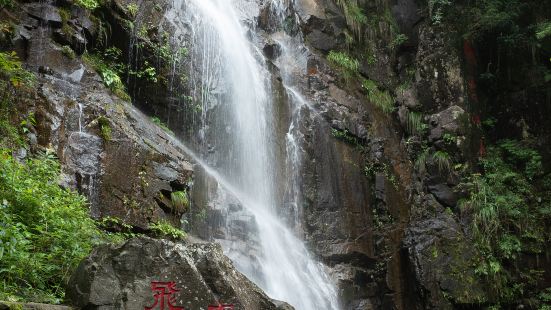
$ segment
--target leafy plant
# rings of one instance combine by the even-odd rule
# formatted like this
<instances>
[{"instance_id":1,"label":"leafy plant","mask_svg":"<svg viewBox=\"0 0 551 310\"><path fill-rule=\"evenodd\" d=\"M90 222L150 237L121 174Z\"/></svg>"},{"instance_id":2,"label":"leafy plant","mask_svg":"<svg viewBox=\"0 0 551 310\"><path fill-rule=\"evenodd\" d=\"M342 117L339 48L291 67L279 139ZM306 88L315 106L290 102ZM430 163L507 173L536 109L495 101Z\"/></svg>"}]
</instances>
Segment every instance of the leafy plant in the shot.
<instances>
[{"instance_id":1,"label":"leafy plant","mask_svg":"<svg viewBox=\"0 0 551 310\"><path fill-rule=\"evenodd\" d=\"M449 171L451 168L451 161L450 157L448 153L444 151L436 151L432 156L432 157L436 164L440 172Z\"/></svg>"},{"instance_id":2,"label":"leafy plant","mask_svg":"<svg viewBox=\"0 0 551 310\"><path fill-rule=\"evenodd\" d=\"M0 0L0 10L6 8L12 8L14 5L14 0Z\"/></svg>"},{"instance_id":3,"label":"leafy plant","mask_svg":"<svg viewBox=\"0 0 551 310\"><path fill-rule=\"evenodd\" d=\"M139 10L139 7L137 3L129 3L128 5L127 3L126 9L131 18L135 18L136 17Z\"/></svg>"},{"instance_id":4,"label":"leafy plant","mask_svg":"<svg viewBox=\"0 0 551 310\"><path fill-rule=\"evenodd\" d=\"M0 52L0 77L8 79L14 87L25 86L32 86L35 80L35 76L31 73L23 68L21 62L18 58L15 52L8 53Z\"/></svg>"},{"instance_id":5,"label":"leafy plant","mask_svg":"<svg viewBox=\"0 0 551 310\"><path fill-rule=\"evenodd\" d=\"M96 227L94 221L89 217L85 197L58 186L60 167L52 153L45 153L37 158L31 159L22 164L12 157L9 150L1 150L0 155L0 225L0 275L3 280L3 286L0 292L0 299L8 298L52 302L59 302L64 293L64 284L71 272L82 258L88 254L93 244L101 242L104 236Z\"/></svg>"},{"instance_id":6,"label":"leafy plant","mask_svg":"<svg viewBox=\"0 0 551 310\"><path fill-rule=\"evenodd\" d=\"M551 21L546 21L546 22L538 24L537 26L536 33L536 38L541 41L549 36L551 36Z\"/></svg>"},{"instance_id":7,"label":"leafy plant","mask_svg":"<svg viewBox=\"0 0 551 310\"><path fill-rule=\"evenodd\" d=\"M112 130L110 124L109 120L106 117L102 116L98 118L98 124L100 128L100 135L103 139L104 141L109 142L111 139Z\"/></svg>"},{"instance_id":8,"label":"leafy plant","mask_svg":"<svg viewBox=\"0 0 551 310\"><path fill-rule=\"evenodd\" d=\"M363 81L362 86L367 92L369 101L374 104L381 109L384 113L389 114L394 111L394 100L388 91L381 91L377 86L374 81L367 79Z\"/></svg>"},{"instance_id":9,"label":"leafy plant","mask_svg":"<svg viewBox=\"0 0 551 310\"><path fill-rule=\"evenodd\" d=\"M186 233L180 229L176 228L167 222L163 220L149 225L149 228L153 234L160 238L165 238L176 241L185 239Z\"/></svg>"},{"instance_id":10,"label":"leafy plant","mask_svg":"<svg viewBox=\"0 0 551 310\"><path fill-rule=\"evenodd\" d=\"M449 145L455 145L457 142L457 136L454 135L449 133L445 133L442 138L445 143Z\"/></svg>"},{"instance_id":11,"label":"leafy plant","mask_svg":"<svg viewBox=\"0 0 551 310\"><path fill-rule=\"evenodd\" d=\"M516 260L519 252L540 252L541 248L549 237L549 233L545 231L546 224L551 218L551 213L546 212L546 207L549 203L548 199L533 199L539 196L545 197L551 189L551 184L543 180L534 182L538 175L534 173L533 167L540 166L540 158L538 152L517 141L511 140L504 140L489 148L486 157L481 160L482 174L473 174L466 185L470 190L469 198L461 203L462 209L471 212L473 217L472 228L476 246L484 258L477 269L477 273L490 278L493 282L492 288L499 297L506 301L519 297L522 293L522 283L518 283L502 266Z\"/></svg>"},{"instance_id":12,"label":"leafy plant","mask_svg":"<svg viewBox=\"0 0 551 310\"><path fill-rule=\"evenodd\" d=\"M175 209L183 211L189 208L189 201L188 196L186 191L177 191L171 193L171 201Z\"/></svg>"},{"instance_id":13,"label":"leafy plant","mask_svg":"<svg viewBox=\"0 0 551 310\"><path fill-rule=\"evenodd\" d=\"M92 10L93 10L99 7L101 3L97 0L75 0L75 3L80 6L87 9Z\"/></svg>"},{"instance_id":14,"label":"leafy plant","mask_svg":"<svg viewBox=\"0 0 551 310\"><path fill-rule=\"evenodd\" d=\"M76 58L76 54L75 53L71 47L67 45L66 45L62 47L62 53L66 56L71 59L75 59Z\"/></svg>"},{"instance_id":15,"label":"leafy plant","mask_svg":"<svg viewBox=\"0 0 551 310\"><path fill-rule=\"evenodd\" d=\"M125 87L119 75L124 71L125 66L120 64L117 59L120 55L120 50L116 48L111 48L106 50L103 56L95 54L84 54L83 59L95 69L101 76L105 84L115 95L124 100L130 100L130 96L126 92Z\"/></svg>"},{"instance_id":16,"label":"leafy plant","mask_svg":"<svg viewBox=\"0 0 551 310\"><path fill-rule=\"evenodd\" d=\"M411 111L409 111L407 115L407 124L406 129L410 135L421 135L427 130L428 126L423 120L423 114L419 112Z\"/></svg>"},{"instance_id":17,"label":"leafy plant","mask_svg":"<svg viewBox=\"0 0 551 310\"><path fill-rule=\"evenodd\" d=\"M429 153L429 149L427 148L425 148L417 157L414 165L417 170L421 173L424 173L426 170L426 163L428 159Z\"/></svg>"},{"instance_id":18,"label":"leafy plant","mask_svg":"<svg viewBox=\"0 0 551 310\"><path fill-rule=\"evenodd\" d=\"M357 74L359 69L359 61L353 58L344 52L330 51L327 57L330 63L336 66L342 70L345 76L345 78L349 78Z\"/></svg>"},{"instance_id":19,"label":"leafy plant","mask_svg":"<svg viewBox=\"0 0 551 310\"><path fill-rule=\"evenodd\" d=\"M452 2L451 0L429 0L428 5L429 3L429 13L432 19L433 23L437 24L441 23L444 17L444 13L446 9L450 6L451 6Z\"/></svg>"},{"instance_id":20,"label":"leafy plant","mask_svg":"<svg viewBox=\"0 0 551 310\"><path fill-rule=\"evenodd\" d=\"M391 48L394 49L400 46L408 40L408 39L407 35L403 34L398 34L393 40L390 45Z\"/></svg>"},{"instance_id":21,"label":"leafy plant","mask_svg":"<svg viewBox=\"0 0 551 310\"><path fill-rule=\"evenodd\" d=\"M172 135L174 135L174 134L170 128L157 117L155 116L156 117L151 117L151 121L155 124L162 128L164 131Z\"/></svg>"},{"instance_id":22,"label":"leafy plant","mask_svg":"<svg viewBox=\"0 0 551 310\"><path fill-rule=\"evenodd\" d=\"M340 130L333 128L332 127L331 132L332 136L338 139L355 146L359 146L359 142L357 138L348 132L348 130Z\"/></svg>"}]
</instances>

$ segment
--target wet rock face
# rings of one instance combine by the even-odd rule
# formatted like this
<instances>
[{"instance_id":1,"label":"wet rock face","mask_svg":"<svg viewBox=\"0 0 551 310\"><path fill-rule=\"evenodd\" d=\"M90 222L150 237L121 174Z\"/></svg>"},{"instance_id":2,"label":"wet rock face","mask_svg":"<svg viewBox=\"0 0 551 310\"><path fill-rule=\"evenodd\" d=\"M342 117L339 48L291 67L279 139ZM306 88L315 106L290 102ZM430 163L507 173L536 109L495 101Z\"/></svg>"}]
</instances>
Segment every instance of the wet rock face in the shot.
<instances>
[{"instance_id":1,"label":"wet rock face","mask_svg":"<svg viewBox=\"0 0 551 310\"><path fill-rule=\"evenodd\" d=\"M256 286L234 268L229 259L224 256L219 245L211 244L185 244L147 238L143 237L130 240L121 245L102 246L95 249L89 257L83 260L69 281L67 296L76 306L87 309L142 309L155 303L154 293L152 289L153 282L174 282L175 288L179 290L172 295L174 298L172 304L187 309L206 309L208 305L233 304L236 310L249 310L294 309L285 303L273 301Z\"/></svg>"},{"instance_id":2,"label":"wet rock face","mask_svg":"<svg viewBox=\"0 0 551 310\"><path fill-rule=\"evenodd\" d=\"M415 309L453 309L452 304L479 304L487 300L484 291L484 283L476 276L472 267L476 264L477 254L466 237L465 237L461 227L450 214L440 209L433 218L413 222L408 229L403 244L403 250L407 253L408 261L408 271L412 277L410 284L413 292L412 298L415 302Z\"/></svg>"},{"instance_id":3,"label":"wet rock face","mask_svg":"<svg viewBox=\"0 0 551 310\"><path fill-rule=\"evenodd\" d=\"M177 141L126 102L115 96L103 84L100 77L79 59L67 54L57 33L62 27L58 22L60 13L69 27L85 27L77 31L93 42L95 27L91 16L80 8L62 9L51 4L32 2L23 4L14 41L17 52L30 69L38 71L37 98L29 108L36 115L36 143L55 149L62 165L63 178L62 185L77 190L87 196L90 203L91 215L95 218L110 216L118 218L140 230L147 229L149 223L165 219L179 227L181 215L188 210L173 204L170 198L174 191L188 191L193 171ZM77 52L77 47L70 44Z\"/></svg>"}]
</instances>

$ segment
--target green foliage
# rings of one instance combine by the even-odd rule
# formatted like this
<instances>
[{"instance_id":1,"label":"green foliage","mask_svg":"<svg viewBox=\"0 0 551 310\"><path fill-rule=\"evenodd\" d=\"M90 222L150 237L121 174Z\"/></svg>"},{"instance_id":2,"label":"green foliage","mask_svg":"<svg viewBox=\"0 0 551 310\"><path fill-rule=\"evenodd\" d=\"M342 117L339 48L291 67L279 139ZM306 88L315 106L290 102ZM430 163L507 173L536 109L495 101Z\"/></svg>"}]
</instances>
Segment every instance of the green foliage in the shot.
<instances>
[{"instance_id":1,"label":"green foliage","mask_svg":"<svg viewBox=\"0 0 551 310\"><path fill-rule=\"evenodd\" d=\"M391 48L394 49L400 46L408 40L408 39L407 35L403 34L398 34L393 40L390 45Z\"/></svg>"},{"instance_id":2,"label":"green foliage","mask_svg":"<svg viewBox=\"0 0 551 310\"><path fill-rule=\"evenodd\" d=\"M89 218L85 198L73 192L63 189L58 185L60 170L59 164L52 153L45 153L37 158L28 160L23 164L13 158L8 150L2 150L0 154L0 276L3 280L0 286L0 299L19 299L50 302L59 302L64 293L64 283L78 263L90 250L93 244L102 241L103 234L97 229L93 220Z\"/></svg>"},{"instance_id":3,"label":"green foliage","mask_svg":"<svg viewBox=\"0 0 551 310\"><path fill-rule=\"evenodd\" d=\"M381 91L377 86L374 81L367 79L363 81L362 86L367 92L369 101L374 104L382 110L386 114L391 114L394 110L394 100L388 91Z\"/></svg>"},{"instance_id":4,"label":"green foliage","mask_svg":"<svg viewBox=\"0 0 551 310\"><path fill-rule=\"evenodd\" d=\"M429 0L428 4L429 6L429 13L433 22L433 23L437 24L441 23L444 17L445 12L450 5L452 4L451 0Z\"/></svg>"},{"instance_id":5,"label":"green foliage","mask_svg":"<svg viewBox=\"0 0 551 310\"><path fill-rule=\"evenodd\" d=\"M134 19L136 17L139 10L139 7L137 3L129 3L128 5L127 3L126 9L130 17Z\"/></svg>"},{"instance_id":6,"label":"green foliage","mask_svg":"<svg viewBox=\"0 0 551 310\"><path fill-rule=\"evenodd\" d=\"M411 135L422 135L428 128L428 126L423 120L424 117L422 113L413 111L409 111L407 115L407 124L406 128L407 132Z\"/></svg>"},{"instance_id":7,"label":"green foliage","mask_svg":"<svg viewBox=\"0 0 551 310\"><path fill-rule=\"evenodd\" d=\"M354 136L347 131L349 130L340 130L333 128L332 127L331 132L332 136L347 143L355 146L359 146L360 144L357 137Z\"/></svg>"},{"instance_id":8,"label":"green foliage","mask_svg":"<svg viewBox=\"0 0 551 310\"><path fill-rule=\"evenodd\" d=\"M551 21L547 21L543 23L541 23L537 26L536 33L536 37L538 40L542 40L550 36L551 36Z\"/></svg>"},{"instance_id":9,"label":"green foliage","mask_svg":"<svg viewBox=\"0 0 551 310\"><path fill-rule=\"evenodd\" d=\"M189 208L189 201L188 196L186 191L177 191L171 193L171 201L176 210L185 210Z\"/></svg>"},{"instance_id":10,"label":"green foliage","mask_svg":"<svg viewBox=\"0 0 551 310\"><path fill-rule=\"evenodd\" d=\"M528 179L532 179L536 176L541 175L543 170L542 161L541 163L542 158L540 154L535 150L522 145L519 141L506 139L501 141L498 145L503 151L504 158L512 164L524 170L524 173Z\"/></svg>"},{"instance_id":11,"label":"green foliage","mask_svg":"<svg viewBox=\"0 0 551 310\"><path fill-rule=\"evenodd\" d=\"M16 122L13 118L13 115L17 115L13 103L13 99L29 90L33 85L35 80L35 76L23 68L15 53L0 53L0 142L0 146L20 146L24 144L18 129L28 130L27 125L33 124L20 124L20 128L16 127Z\"/></svg>"},{"instance_id":12,"label":"green foliage","mask_svg":"<svg viewBox=\"0 0 551 310\"><path fill-rule=\"evenodd\" d=\"M355 0L336 0L343 10L347 25L351 28L355 35L359 38L361 37L361 32L363 24L364 26L368 21L368 19L364 12L360 7Z\"/></svg>"},{"instance_id":13,"label":"green foliage","mask_svg":"<svg viewBox=\"0 0 551 310\"><path fill-rule=\"evenodd\" d=\"M101 4L100 0L75 0L75 3L80 6L89 10L93 10L99 7Z\"/></svg>"},{"instance_id":14,"label":"green foliage","mask_svg":"<svg viewBox=\"0 0 551 310\"><path fill-rule=\"evenodd\" d=\"M21 62L18 58L15 52L8 53L0 52L0 77L9 80L14 87L25 86L32 86L35 80L35 76L31 73L23 68Z\"/></svg>"},{"instance_id":15,"label":"green foliage","mask_svg":"<svg viewBox=\"0 0 551 310\"><path fill-rule=\"evenodd\" d=\"M156 117L151 117L151 121L155 124L162 128L164 131L172 135L174 135L174 134L170 128L157 117L155 116Z\"/></svg>"},{"instance_id":16,"label":"green foliage","mask_svg":"<svg viewBox=\"0 0 551 310\"><path fill-rule=\"evenodd\" d=\"M457 137L454 135L449 133L445 133L442 138L445 143L451 145L455 145L457 142Z\"/></svg>"},{"instance_id":17,"label":"green foliage","mask_svg":"<svg viewBox=\"0 0 551 310\"><path fill-rule=\"evenodd\" d=\"M109 142L111 139L112 130L110 124L109 120L106 117L102 116L98 118L98 124L100 128L100 135L103 139L104 141Z\"/></svg>"},{"instance_id":18,"label":"green foliage","mask_svg":"<svg viewBox=\"0 0 551 310\"><path fill-rule=\"evenodd\" d=\"M62 47L62 53L66 56L71 59L75 59L76 58L76 54L75 53L71 47L67 45L66 45Z\"/></svg>"},{"instance_id":19,"label":"green foliage","mask_svg":"<svg viewBox=\"0 0 551 310\"><path fill-rule=\"evenodd\" d=\"M149 225L149 228L154 235L159 238L164 238L176 241L185 239L186 233L180 229L176 228L167 222L165 221L160 221Z\"/></svg>"},{"instance_id":20,"label":"green foliage","mask_svg":"<svg viewBox=\"0 0 551 310\"><path fill-rule=\"evenodd\" d=\"M7 8L12 8L14 5L14 0L0 0L0 9Z\"/></svg>"},{"instance_id":21,"label":"green foliage","mask_svg":"<svg viewBox=\"0 0 551 310\"><path fill-rule=\"evenodd\" d=\"M494 284L492 288L500 299L506 302L519 297L522 293L523 283L517 283L503 267L506 263L515 261L521 252L541 253L542 247L549 238L549 232L544 229L551 218L549 210L550 202L548 198L543 199L534 197L547 197L551 189L551 185L545 179L535 180L540 173L535 173L537 167L541 167L541 158L537 152L517 141L505 140L488 148L487 156L480 161L484 174L473 174L466 186L471 189L469 198L461 203L462 209L473 213L472 229L476 245L484 258L476 270L478 274L490 278Z\"/></svg>"},{"instance_id":22,"label":"green foliage","mask_svg":"<svg viewBox=\"0 0 551 310\"><path fill-rule=\"evenodd\" d=\"M427 148L425 148L417 157L414 165L417 170L421 173L424 173L426 170L426 163L428 159L429 155L429 149Z\"/></svg>"},{"instance_id":23,"label":"green foliage","mask_svg":"<svg viewBox=\"0 0 551 310\"><path fill-rule=\"evenodd\" d=\"M330 51L327 57L329 62L341 69L347 79L357 75L359 68L359 61L353 58L344 52Z\"/></svg>"},{"instance_id":24,"label":"green foliage","mask_svg":"<svg viewBox=\"0 0 551 310\"><path fill-rule=\"evenodd\" d=\"M115 95L124 100L130 100L130 96L126 93L126 89L119 75L125 72L125 66L120 63L119 59L121 52L119 49L113 47L106 50L103 55L93 54L84 54L83 59L95 69L101 76L105 84Z\"/></svg>"},{"instance_id":25,"label":"green foliage","mask_svg":"<svg viewBox=\"0 0 551 310\"><path fill-rule=\"evenodd\" d=\"M432 157L436 164L440 172L450 171L452 162L450 157L448 153L444 151L436 151L432 156Z\"/></svg>"}]
</instances>

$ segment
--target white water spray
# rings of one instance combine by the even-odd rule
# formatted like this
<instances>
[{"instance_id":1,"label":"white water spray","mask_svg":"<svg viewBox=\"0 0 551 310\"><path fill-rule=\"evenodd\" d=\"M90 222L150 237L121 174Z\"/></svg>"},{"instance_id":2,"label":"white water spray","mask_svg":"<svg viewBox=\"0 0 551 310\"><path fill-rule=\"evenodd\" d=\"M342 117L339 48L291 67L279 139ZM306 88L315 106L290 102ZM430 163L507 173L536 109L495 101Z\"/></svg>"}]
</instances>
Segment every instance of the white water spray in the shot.
<instances>
[{"instance_id":1,"label":"white water spray","mask_svg":"<svg viewBox=\"0 0 551 310\"><path fill-rule=\"evenodd\" d=\"M322 264L317 262L311 257L302 241L278 218L277 211L282 201L277 192L275 142L269 71L265 68L263 57L246 36L246 30L241 24L241 16L237 13L231 0L175 0L173 9L166 16L175 26L180 23L174 19L182 18L191 25L192 51L192 67L199 74L190 77L194 85L193 96L202 104L201 129L197 138L200 151L188 151L222 187L237 199L254 218L256 229L246 232L254 235L259 247L255 261L260 268L250 268L253 259L238 242L228 241L222 242L225 252L235 263L237 267L275 299L286 301L299 310L339 309L336 291ZM294 152L298 159L298 144L293 141L294 135L289 133L286 140L287 152ZM297 184L290 184L295 192L299 190ZM297 168L291 161L290 169ZM180 14L179 9L186 13Z\"/></svg>"}]
</instances>

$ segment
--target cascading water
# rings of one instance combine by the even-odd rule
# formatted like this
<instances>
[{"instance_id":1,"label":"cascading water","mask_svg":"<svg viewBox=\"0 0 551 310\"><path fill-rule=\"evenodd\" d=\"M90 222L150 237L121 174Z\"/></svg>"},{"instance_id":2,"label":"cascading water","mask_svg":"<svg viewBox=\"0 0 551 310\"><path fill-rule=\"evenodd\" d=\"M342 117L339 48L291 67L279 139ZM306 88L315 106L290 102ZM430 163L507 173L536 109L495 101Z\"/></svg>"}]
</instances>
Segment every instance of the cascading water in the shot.
<instances>
[{"instance_id":1,"label":"cascading water","mask_svg":"<svg viewBox=\"0 0 551 310\"><path fill-rule=\"evenodd\" d=\"M339 309L336 291L322 264L313 260L302 241L283 222L277 215L283 202L278 185L277 174L279 158L275 149L278 142L275 134L274 115L271 98L270 73L264 65L264 58L253 43L256 39L253 31L249 32L250 39L241 23L253 11L258 8L253 1L234 3L229 0L175 0L166 18L176 29L175 38L188 38L191 54L191 95L200 105L201 112L199 133L194 136L190 152L205 169L217 183L217 190L207 199L230 219L228 208L233 208L236 199L244 211L238 216L239 223L244 223L243 218L250 218L254 228L241 227L248 242L236 240L243 237L229 235L219 240L227 254L241 271L266 291L270 297L288 302L298 310ZM287 156L286 165L288 187L284 190L286 198L292 200L293 208L297 209L300 188L298 184L298 167L300 160L300 149L294 122L285 138ZM296 209L294 222L299 223ZM301 113L299 105L294 113Z\"/></svg>"}]
</instances>

